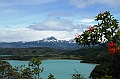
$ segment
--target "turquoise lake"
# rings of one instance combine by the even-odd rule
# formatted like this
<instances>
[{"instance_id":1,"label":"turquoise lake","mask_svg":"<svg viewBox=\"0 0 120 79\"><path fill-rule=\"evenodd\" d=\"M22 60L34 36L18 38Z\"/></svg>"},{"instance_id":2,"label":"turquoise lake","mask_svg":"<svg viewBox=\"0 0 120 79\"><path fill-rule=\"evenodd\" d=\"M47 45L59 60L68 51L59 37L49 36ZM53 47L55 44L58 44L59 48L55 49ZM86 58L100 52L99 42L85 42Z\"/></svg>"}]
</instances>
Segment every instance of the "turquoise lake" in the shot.
<instances>
[{"instance_id":1,"label":"turquoise lake","mask_svg":"<svg viewBox=\"0 0 120 79\"><path fill-rule=\"evenodd\" d=\"M88 79L89 76L91 71L93 70L96 65L96 64L81 63L79 62L82 60L43 60L41 65L40 66L41 68L44 67L44 71L39 75L43 78L41 79L46 79L51 72L55 77L57 79L72 79L71 75L69 75L75 73L75 69L76 70L83 76ZM24 65L24 63L27 67L28 65L28 61L24 61L12 60L6 60L14 67L15 66Z\"/></svg>"}]
</instances>

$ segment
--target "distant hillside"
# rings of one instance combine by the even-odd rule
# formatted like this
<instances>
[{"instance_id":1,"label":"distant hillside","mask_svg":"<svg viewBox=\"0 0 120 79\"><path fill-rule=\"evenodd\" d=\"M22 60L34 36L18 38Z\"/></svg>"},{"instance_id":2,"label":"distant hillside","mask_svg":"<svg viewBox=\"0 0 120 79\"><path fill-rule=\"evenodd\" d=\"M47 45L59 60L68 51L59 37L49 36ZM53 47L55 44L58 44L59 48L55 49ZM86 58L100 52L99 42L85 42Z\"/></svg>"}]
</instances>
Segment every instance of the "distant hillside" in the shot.
<instances>
[{"instance_id":1,"label":"distant hillside","mask_svg":"<svg viewBox=\"0 0 120 79\"><path fill-rule=\"evenodd\" d=\"M91 47L84 47L79 49L73 50L69 50L62 54L65 55L76 55L74 56L82 58L83 61L80 62L93 63L105 63L110 61L112 60L110 60L112 56L111 56L106 48L101 46L95 46Z\"/></svg>"},{"instance_id":2,"label":"distant hillside","mask_svg":"<svg viewBox=\"0 0 120 79\"><path fill-rule=\"evenodd\" d=\"M44 47L38 47L34 48L0 48L0 55L45 55L58 54L61 52L59 51L61 50L52 48Z\"/></svg>"},{"instance_id":3,"label":"distant hillside","mask_svg":"<svg viewBox=\"0 0 120 79\"><path fill-rule=\"evenodd\" d=\"M68 49L79 48L79 46L75 43L73 39L69 40L59 40L52 36L53 37L48 37L41 40L36 41L24 42L23 41L19 42L9 42L11 43L5 42L0 42L0 47L3 48L23 48L36 47L48 47L53 48L64 49Z\"/></svg>"},{"instance_id":4,"label":"distant hillside","mask_svg":"<svg viewBox=\"0 0 120 79\"><path fill-rule=\"evenodd\" d=\"M58 55L59 57L62 51L63 53L63 50L62 49L58 49L46 47L36 47L32 48L0 48L0 61L1 59L4 60L28 60L32 58L33 57L40 57L42 59L54 59L58 57Z\"/></svg>"}]
</instances>

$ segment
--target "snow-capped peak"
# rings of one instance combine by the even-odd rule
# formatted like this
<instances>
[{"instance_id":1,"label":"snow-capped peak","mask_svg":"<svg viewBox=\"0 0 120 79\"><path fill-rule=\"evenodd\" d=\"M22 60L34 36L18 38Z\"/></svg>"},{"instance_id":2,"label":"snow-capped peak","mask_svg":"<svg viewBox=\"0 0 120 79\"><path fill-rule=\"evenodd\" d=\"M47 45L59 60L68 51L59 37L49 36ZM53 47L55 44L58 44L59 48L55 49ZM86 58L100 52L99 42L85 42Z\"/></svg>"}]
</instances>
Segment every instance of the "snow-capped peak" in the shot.
<instances>
[{"instance_id":1,"label":"snow-capped peak","mask_svg":"<svg viewBox=\"0 0 120 79\"><path fill-rule=\"evenodd\" d=\"M58 39L52 36L50 37L44 38L43 41L46 42L64 42L75 43L74 40L69 38L68 40L68 38L64 39L59 39L58 37Z\"/></svg>"},{"instance_id":2,"label":"snow-capped peak","mask_svg":"<svg viewBox=\"0 0 120 79\"><path fill-rule=\"evenodd\" d=\"M46 42L57 42L58 41L55 37L51 36L51 37L44 38L43 41Z\"/></svg>"}]
</instances>

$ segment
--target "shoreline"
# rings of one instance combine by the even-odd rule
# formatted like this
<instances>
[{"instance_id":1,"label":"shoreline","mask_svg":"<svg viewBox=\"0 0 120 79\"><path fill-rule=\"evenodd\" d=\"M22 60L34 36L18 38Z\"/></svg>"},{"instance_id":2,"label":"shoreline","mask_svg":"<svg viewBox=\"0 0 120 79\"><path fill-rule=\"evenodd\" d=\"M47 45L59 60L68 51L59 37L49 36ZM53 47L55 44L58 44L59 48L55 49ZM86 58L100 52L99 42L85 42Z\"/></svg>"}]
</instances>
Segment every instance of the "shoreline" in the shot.
<instances>
[{"instance_id":1,"label":"shoreline","mask_svg":"<svg viewBox=\"0 0 120 79\"><path fill-rule=\"evenodd\" d=\"M28 61L33 57L40 57L42 61L43 60L63 60L61 59L66 60L64 59L69 60L80 60L80 63L86 63L95 64L99 64L101 63L97 63L90 61L86 61L81 58L72 56L61 56L63 55L55 56L48 57L36 55L31 55L27 56L29 55L25 56L27 55L21 56L15 55L13 56L4 56L0 57L0 60L5 60L3 61L9 60L13 60L24 61Z\"/></svg>"},{"instance_id":2,"label":"shoreline","mask_svg":"<svg viewBox=\"0 0 120 79\"><path fill-rule=\"evenodd\" d=\"M43 60L47 60L52 59L52 60L59 59L66 59L77 60L81 60L81 58L73 56L62 56L64 55L52 56L54 55L49 56L43 55L45 56L35 55L15 55L11 56L1 56L0 59L3 60L29 60L33 57L40 57L42 61Z\"/></svg>"}]
</instances>

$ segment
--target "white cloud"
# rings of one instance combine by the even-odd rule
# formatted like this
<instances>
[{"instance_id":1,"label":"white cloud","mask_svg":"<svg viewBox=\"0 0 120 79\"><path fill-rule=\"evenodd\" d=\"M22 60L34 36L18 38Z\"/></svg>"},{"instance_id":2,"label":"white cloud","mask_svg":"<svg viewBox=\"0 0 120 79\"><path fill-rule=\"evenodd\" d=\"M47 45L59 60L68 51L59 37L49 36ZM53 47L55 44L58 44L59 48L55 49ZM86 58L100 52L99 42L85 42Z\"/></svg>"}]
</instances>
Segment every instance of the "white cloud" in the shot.
<instances>
[{"instance_id":1,"label":"white cloud","mask_svg":"<svg viewBox=\"0 0 120 79\"><path fill-rule=\"evenodd\" d=\"M90 7L92 5L103 5L108 6L113 8L118 7L120 6L120 4L119 6L120 0L70 0L69 4L72 5L76 6L76 7L81 9L89 6Z\"/></svg>"},{"instance_id":2,"label":"white cloud","mask_svg":"<svg viewBox=\"0 0 120 79\"><path fill-rule=\"evenodd\" d=\"M18 28L16 29L8 30L0 29L1 33L0 35L0 39L1 37L0 42L10 42L25 41L34 41L42 39L48 37L53 36L60 39L73 38L74 38L74 35L80 31L75 30L71 31L41 31L33 30L26 28Z\"/></svg>"},{"instance_id":3,"label":"white cloud","mask_svg":"<svg viewBox=\"0 0 120 79\"><path fill-rule=\"evenodd\" d=\"M78 34L85 30L88 26L83 24L76 24L76 25L72 22L74 21L70 21L66 19L47 19L42 22L38 23L34 23L28 27L26 28L20 27L22 28L5 28L4 26L4 29L0 29L1 34L0 35L0 42L6 42L21 41L32 41L42 39L47 37L54 36L57 38L62 39L70 38L74 38L75 34L78 33Z\"/></svg>"},{"instance_id":4,"label":"white cloud","mask_svg":"<svg viewBox=\"0 0 120 79\"><path fill-rule=\"evenodd\" d=\"M113 7L119 7L120 5L119 6L120 0L99 0L101 1L96 0L99 2L97 3L104 4L107 6L115 8Z\"/></svg>"},{"instance_id":5,"label":"white cloud","mask_svg":"<svg viewBox=\"0 0 120 79\"><path fill-rule=\"evenodd\" d=\"M57 16L61 16L59 17L64 16L67 17L65 16L69 17L73 17L74 16L72 12L71 13L67 13L62 11L58 11L56 12L52 12L47 15L51 17Z\"/></svg>"},{"instance_id":6,"label":"white cloud","mask_svg":"<svg viewBox=\"0 0 120 79\"><path fill-rule=\"evenodd\" d=\"M67 19L62 19L59 18L55 19L47 19L42 22L38 23L36 23L29 25L28 29L29 28L36 30L47 30L60 31L70 31L76 28L80 27L80 25L75 25L72 23L74 22Z\"/></svg>"},{"instance_id":7,"label":"white cloud","mask_svg":"<svg viewBox=\"0 0 120 79\"><path fill-rule=\"evenodd\" d=\"M81 22L86 23L93 22L95 20L93 19L82 19Z\"/></svg>"},{"instance_id":8,"label":"white cloud","mask_svg":"<svg viewBox=\"0 0 120 79\"><path fill-rule=\"evenodd\" d=\"M73 5L77 7L78 8L83 8L87 6L87 3L83 0L70 0L70 5Z\"/></svg>"},{"instance_id":9,"label":"white cloud","mask_svg":"<svg viewBox=\"0 0 120 79\"><path fill-rule=\"evenodd\" d=\"M37 4L41 4L57 1L55 0L0 0L1 5L0 6L7 6L20 5L26 5Z\"/></svg>"},{"instance_id":10,"label":"white cloud","mask_svg":"<svg viewBox=\"0 0 120 79\"><path fill-rule=\"evenodd\" d=\"M12 10L10 9L6 10L8 9L3 9L0 11L1 15L3 13L14 13L19 11L16 10Z\"/></svg>"}]
</instances>

